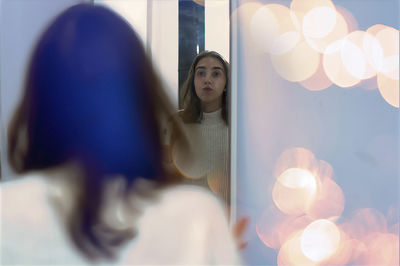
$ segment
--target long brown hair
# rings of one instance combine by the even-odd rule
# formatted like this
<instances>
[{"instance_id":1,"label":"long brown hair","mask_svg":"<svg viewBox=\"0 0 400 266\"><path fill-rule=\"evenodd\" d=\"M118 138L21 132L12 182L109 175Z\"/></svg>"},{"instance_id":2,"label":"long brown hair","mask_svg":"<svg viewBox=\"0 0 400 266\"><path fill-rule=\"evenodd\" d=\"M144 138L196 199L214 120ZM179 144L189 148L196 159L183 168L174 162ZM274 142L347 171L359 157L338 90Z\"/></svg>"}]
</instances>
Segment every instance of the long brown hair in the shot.
<instances>
[{"instance_id":1,"label":"long brown hair","mask_svg":"<svg viewBox=\"0 0 400 266\"><path fill-rule=\"evenodd\" d=\"M198 63L201 59L207 57L211 57L215 58L220 61L223 67L224 72L226 80L225 88L226 88L222 95L222 107L221 116L228 125L228 115L227 100L228 96L227 92L229 87L229 63L218 53L214 51L204 51L197 55L192 64L189 71L188 76L181 89L180 95L183 100L183 109L180 113L182 120L186 123L201 123L201 121L203 114L201 107L201 101L195 92L194 81L195 70Z\"/></svg>"},{"instance_id":2,"label":"long brown hair","mask_svg":"<svg viewBox=\"0 0 400 266\"><path fill-rule=\"evenodd\" d=\"M79 4L68 9L58 16L41 37L33 52L28 68L22 100L9 127L8 151L10 163L14 170L19 173L35 170L43 170L61 166L71 161L78 163L82 171L75 186L77 191L72 210L66 222L66 228L74 244L88 259L113 258L117 246L134 235L132 231L120 231L103 224L100 215L105 205L103 200L107 184L116 177L125 179L126 191L130 190L135 180L142 178L150 180L158 186L163 186L180 180L177 176L167 176L162 165L160 137L159 115L171 116L173 112L150 61L146 56L142 43L128 23L109 9L91 4Z\"/></svg>"}]
</instances>

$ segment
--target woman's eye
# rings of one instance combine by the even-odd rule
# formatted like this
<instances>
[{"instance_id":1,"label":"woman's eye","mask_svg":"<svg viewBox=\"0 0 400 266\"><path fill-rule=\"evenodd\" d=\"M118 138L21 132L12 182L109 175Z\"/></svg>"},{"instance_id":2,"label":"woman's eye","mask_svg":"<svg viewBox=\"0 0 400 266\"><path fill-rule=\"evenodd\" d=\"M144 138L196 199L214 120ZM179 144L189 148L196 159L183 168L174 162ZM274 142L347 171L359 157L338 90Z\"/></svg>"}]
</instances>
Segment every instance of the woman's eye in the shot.
<instances>
[{"instance_id":1,"label":"woman's eye","mask_svg":"<svg viewBox=\"0 0 400 266\"><path fill-rule=\"evenodd\" d=\"M213 75L214 77L218 77L222 74L219 72L213 72Z\"/></svg>"},{"instance_id":2,"label":"woman's eye","mask_svg":"<svg viewBox=\"0 0 400 266\"><path fill-rule=\"evenodd\" d=\"M198 71L197 74L197 76L202 77L206 76L205 75L205 71Z\"/></svg>"}]
</instances>

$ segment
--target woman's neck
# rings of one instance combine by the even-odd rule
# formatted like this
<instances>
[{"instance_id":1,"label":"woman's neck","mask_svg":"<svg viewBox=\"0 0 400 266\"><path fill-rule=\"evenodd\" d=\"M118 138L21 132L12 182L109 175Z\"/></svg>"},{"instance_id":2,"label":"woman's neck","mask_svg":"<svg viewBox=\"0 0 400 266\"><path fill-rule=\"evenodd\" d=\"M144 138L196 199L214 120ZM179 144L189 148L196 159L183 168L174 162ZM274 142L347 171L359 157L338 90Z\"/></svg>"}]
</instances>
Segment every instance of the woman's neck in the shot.
<instances>
[{"instance_id":1,"label":"woman's neck","mask_svg":"<svg viewBox=\"0 0 400 266\"><path fill-rule=\"evenodd\" d=\"M222 108L222 104L219 98L219 101L210 102L206 103L202 103L202 111L205 113L209 113L214 112Z\"/></svg>"},{"instance_id":2,"label":"woman's neck","mask_svg":"<svg viewBox=\"0 0 400 266\"><path fill-rule=\"evenodd\" d=\"M222 109L219 109L213 112L208 112L210 113L203 112L203 116L201 122L201 124L206 125L218 125L222 123L225 123L221 115Z\"/></svg>"}]
</instances>

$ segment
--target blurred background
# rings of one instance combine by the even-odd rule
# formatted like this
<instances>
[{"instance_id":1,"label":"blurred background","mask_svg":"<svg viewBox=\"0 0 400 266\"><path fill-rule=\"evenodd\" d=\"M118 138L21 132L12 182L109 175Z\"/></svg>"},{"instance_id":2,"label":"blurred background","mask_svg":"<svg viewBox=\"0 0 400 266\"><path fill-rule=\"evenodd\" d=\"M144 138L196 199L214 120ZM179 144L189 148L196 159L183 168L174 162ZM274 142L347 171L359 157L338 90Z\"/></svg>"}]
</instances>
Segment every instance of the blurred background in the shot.
<instances>
[{"instance_id":1,"label":"blurred background","mask_svg":"<svg viewBox=\"0 0 400 266\"><path fill-rule=\"evenodd\" d=\"M249 216L251 223L246 235L249 243L243 254L247 263L253 265L399 265L398 215L399 163L399 30L399 3L393 0L375 1L348 0L344 1L313 0L271 1L238 1L231 2L233 84L236 124L232 123L232 132L236 132L231 144L236 145L232 160L232 176L236 181L237 217Z\"/></svg>"},{"instance_id":2,"label":"blurred background","mask_svg":"<svg viewBox=\"0 0 400 266\"><path fill-rule=\"evenodd\" d=\"M236 0L105 0L86 1L69 0L0 0L1 44L0 48L1 128L0 132L1 170L3 180L11 179L13 175L8 168L6 150L6 129L15 106L21 94L26 64L33 45L46 26L59 12L78 2L93 2L111 7L125 18L138 32L176 107L179 106L179 89L194 56L203 50L216 50L231 62L230 128L231 144L232 222L244 216L250 217L250 224L244 236L249 245L241 252L247 265L398 265L399 261L399 122L399 4L397 0L290 0L270 1Z\"/></svg>"}]
</instances>

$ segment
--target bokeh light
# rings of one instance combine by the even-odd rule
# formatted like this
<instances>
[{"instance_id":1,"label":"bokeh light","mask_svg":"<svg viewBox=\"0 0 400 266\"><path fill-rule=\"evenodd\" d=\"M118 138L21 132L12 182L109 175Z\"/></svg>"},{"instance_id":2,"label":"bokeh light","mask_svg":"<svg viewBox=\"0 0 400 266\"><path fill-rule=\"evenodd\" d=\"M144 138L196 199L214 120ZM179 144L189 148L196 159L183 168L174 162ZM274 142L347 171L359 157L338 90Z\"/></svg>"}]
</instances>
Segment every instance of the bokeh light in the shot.
<instances>
[{"instance_id":1,"label":"bokeh light","mask_svg":"<svg viewBox=\"0 0 400 266\"><path fill-rule=\"evenodd\" d=\"M376 36L377 33L382 30L386 28L387 28L387 26L382 24L376 24L372 26L367 29L366 31L374 36Z\"/></svg>"},{"instance_id":2,"label":"bokeh light","mask_svg":"<svg viewBox=\"0 0 400 266\"><path fill-rule=\"evenodd\" d=\"M315 262L319 262L324 260L328 258L334 254L338 248L340 243L340 232L335 224L328 220L321 219L313 222L305 229L301 236L301 248L306 257Z\"/></svg>"},{"instance_id":3,"label":"bokeh light","mask_svg":"<svg viewBox=\"0 0 400 266\"><path fill-rule=\"evenodd\" d=\"M352 67L351 64L346 66L343 60L344 56L342 52L344 50L347 54L356 53L350 57L354 60L357 60L358 57L362 62L355 62L355 67L359 66L365 68L365 60L362 60L362 54L357 47L344 39L342 40L336 41L328 46L325 51L323 58L323 65L325 72L330 80L335 84L340 87L344 87L344 88L353 86L359 83L361 79L356 77L347 71ZM364 73L364 69L357 69L358 72ZM352 61L347 61L347 63L352 63Z\"/></svg>"},{"instance_id":4,"label":"bokeh light","mask_svg":"<svg viewBox=\"0 0 400 266\"><path fill-rule=\"evenodd\" d=\"M379 262L388 263L396 259L399 255L393 250L396 246L392 236L397 234L399 229L398 216L398 211L394 206L388 210L388 218L391 222L390 227L385 216L377 210L371 208L359 209L354 212L350 220L343 220L341 224L336 224L343 212L345 205L345 197L341 188L334 180L334 174L333 167L326 161L318 160L312 152L304 148L297 147L285 150L276 161L275 175L277 179L272 190L272 199L275 206L271 206L263 212L256 225L257 235L266 246L278 250L277 265L326 265L369 264ZM378 241L391 245L389 250L382 253L389 257L383 260L381 255L366 255L375 250L379 250L376 245L371 244L371 235L379 235Z\"/></svg>"},{"instance_id":5,"label":"bokeh light","mask_svg":"<svg viewBox=\"0 0 400 266\"><path fill-rule=\"evenodd\" d=\"M365 76L366 68L366 59L361 49L356 45L348 38L345 38L343 42L340 50L340 54L341 58L345 71L354 77L360 80Z\"/></svg>"},{"instance_id":6,"label":"bokeh light","mask_svg":"<svg viewBox=\"0 0 400 266\"><path fill-rule=\"evenodd\" d=\"M280 35L275 41L271 51L271 61L274 68L279 75L287 80L294 82L297 82L305 80L309 78L317 71L320 61L319 53L310 47L297 31L293 31Z\"/></svg>"},{"instance_id":7,"label":"bokeh light","mask_svg":"<svg viewBox=\"0 0 400 266\"><path fill-rule=\"evenodd\" d=\"M382 68L383 62L383 51L381 46L378 40L372 35L364 31L355 31L346 36L346 43L349 44L354 45L356 48L351 49L342 51L343 60L346 67L349 73L358 78L363 79L367 79L371 78L376 75L377 71Z\"/></svg>"},{"instance_id":8,"label":"bokeh light","mask_svg":"<svg viewBox=\"0 0 400 266\"><path fill-rule=\"evenodd\" d=\"M308 171L303 169L297 168L291 168L282 173L281 176L276 180L278 181L283 185L289 188L294 188L292 189L301 188L305 188L309 191L313 193L315 193L316 187L316 181L314 176Z\"/></svg>"},{"instance_id":9,"label":"bokeh light","mask_svg":"<svg viewBox=\"0 0 400 266\"><path fill-rule=\"evenodd\" d=\"M384 58L383 61L381 71L385 76L391 79L398 80L399 78L399 56L397 53L396 55L392 55Z\"/></svg>"},{"instance_id":10,"label":"bokeh light","mask_svg":"<svg viewBox=\"0 0 400 266\"><path fill-rule=\"evenodd\" d=\"M382 213L375 209L369 208L365 208L363 209L359 209L355 211L351 219L348 223L343 224L344 231L352 238L361 239L371 233L383 232L387 232L387 223L385 217Z\"/></svg>"},{"instance_id":11,"label":"bokeh light","mask_svg":"<svg viewBox=\"0 0 400 266\"><path fill-rule=\"evenodd\" d=\"M395 107L399 108L399 32L398 30L388 26L380 24L378 24L369 28L367 31L376 37L380 44L382 48L383 52L383 61L380 70L377 74L377 82L379 91L384 100L391 105Z\"/></svg>"},{"instance_id":12,"label":"bokeh light","mask_svg":"<svg viewBox=\"0 0 400 266\"><path fill-rule=\"evenodd\" d=\"M256 232L261 241L267 246L274 249L279 249L283 243L281 241L282 226L285 224L287 220L292 219L292 217L286 215L281 212L277 209L275 205L271 205L271 206L263 211L261 216L258 219L256 223Z\"/></svg>"},{"instance_id":13,"label":"bokeh light","mask_svg":"<svg viewBox=\"0 0 400 266\"><path fill-rule=\"evenodd\" d=\"M362 254L355 262L361 265L399 265L399 239L398 235L383 233L374 233L369 235L362 239L363 243L364 243L366 248Z\"/></svg>"},{"instance_id":14,"label":"bokeh light","mask_svg":"<svg viewBox=\"0 0 400 266\"><path fill-rule=\"evenodd\" d=\"M359 30L358 22L353 14L346 8L334 5L331 0L291 0L289 8L276 4L260 4L261 1L247 2L239 7L248 7L246 18L242 20L241 33L245 43L251 43L243 53L247 59L244 63L251 61L253 73L268 64L280 78L297 83L322 99L325 95L333 95L333 91L319 92L329 88L356 88L349 95L361 93L374 97L379 94L373 90L378 89L383 99L392 106L399 108L399 30L379 23L366 29L364 23ZM336 180L332 165L325 161L318 160L312 151L300 147L285 149L277 159L273 175L276 179L267 189L271 189L272 205L264 210L256 222L256 232L259 239L268 247L278 251L277 265L383 265L398 264L398 241L399 221L390 217L399 217L393 210L386 217L376 209L368 208L348 211L344 217L346 197L339 181L345 182L343 175ZM372 159L365 163L376 164L387 173L387 179L398 175L397 154L389 151L386 145L375 145L382 148L370 150L367 144L365 148ZM266 97L271 96L264 91L262 95L254 90L247 96L250 109L261 110ZM249 128L247 135L257 135L261 144L266 132L261 133L259 128L267 129L268 126ZM259 84L266 84L265 79L254 81L258 77L255 73L247 84L249 90L259 87ZM326 156L325 146L317 151ZM349 218L350 211L354 211L353 217ZM389 181L382 176L383 183ZM369 91L359 91L359 87ZM259 120L249 117L259 124ZM383 252L385 246L391 246ZM397 146L397 141L390 146Z\"/></svg>"},{"instance_id":15,"label":"bokeh light","mask_svg":"<svg viewBox=\"0 0 400 266\"><path fill-rule=\"evenodd\" d=\"M282 245L296 234L303 231L309 224L313 222L313 220L310 216L306 215L302 215L298 216L293 215L291 216L287 216L287 219L283 221L279 228L277 228L280 243Z\"/></svg>"},{"instance_id":16,"label":"bokeh light","mask_svg":"<svg viewBox=\"0 0 400 266\"><path fill-rule=\"evenodd\" d=\"M269 52L276 38L281 35L287 32L296 30L295 26L292 21L290 15L290 11L288 7L282 5L276 4L269 4L263 6L256 11L253 16L250 23L250 29L251 35L254 41L261 50L267 53Z\"/></svg>"},{"instance_id":17,"label":"bokeh light","mask_svg":"<svg viewBox=\"0 0 400 266\"><path fill-rule=\"evenodd\" d=\"M293 50L301 40L302 38L300 33L296 31L290 31L283 34L276 38L271 48L271 54L276 55L281 55L286 54Z\"/></svg>"},{"instance_id":18,"label":"bokeh light","mask_svg":"<svg viewBox=\"0 0 400 266\"><path fill-rule=\"evenodd\" d=\"M297 82L310 91L320 91L329 87L333 84L343 88L350 88L357 85L367 90L378 89L384 100L394 107L399 107L399 31L395 28L380 24L373 25L365 31L358 30L358 22L350 11L343 7L337 6L330 0L292 0L289 7L278 4L262 4L258 2L246 2L238 7L232 14L233 20L239 17L243 38L247 40L247 49L269 56L274 69L282 78L292 82Z\"/></svg>"},{"instance_id":19,"label":"bokeh light","mask_svg":"<svg viewBox=\"0 0 400 266\"><path fill-rule=\"evenodd\" d=\"M376 38L371 34L367 32L362 31L358 31L353 34L357 34L361 35L358 40L360 45L362 48L367 59L370 67L374 69L372 70L371 68L369 75L364 76L363 78L366 79L373 77L376 73L378 71L382 68L384 61L384 52L380 43L377 38Z\"/></svg>"},{"instance_id":20,"label":"bokeh light","mask_svg":"<svg viewBox=\"0 0 400 266\"><path fill-rule=\"evenodd\" d=\"M344 209L345 201L344 193L343 192L339 185L338 185L331 179L326 178L321 181L321 185L317 195L315 199L312 203L307 213L315 219L319 219L323 218L330 219L336 219L340 217Z\"/></svg>"},{"instance_id":21,"label":"bokeh light","mask_svg":"<svg viewBox=\"0 0 400 266\"><path fill-rule=\"evenodd\" d=\"M329 8L334 9L335 7L331 0L321 0L317 1L313 0L292 0L291 5L290 3L290 8L292 12L292 19L296 21L296 24L300 25L300 28L303 28L303 20L307 13L314 9L319 8Z\"/></svg>"},{"instance_id":22,"label":"bokeh light","mask_svg":"<svg viewBox=\"0 0 400 266\"><path fill-rule=\"evenodd\" d=\"M398 30L388 26L384 26L380 28L380 30L378 26L377 28L378 30L375 35L379 42L382 47L384 56L385 59L394 56L399 56L399 32ZM390 64L383 66L381 72L387 73L388 77L395 79L398 78L398 70L396 73L392 73L396 76L388 75L393 69L398 68L398 60L390 60ZM373 28L369 31L373 32Z\"/></svg>"},{"instance_id":23,"label":"bokeh light","mask_svg":"<svg viewBox=\"0 0 400 266\"><path fill-rule=\"evenodd\" d=\"M303 18L302 28L304 36L311 38L321 38L327 36L334 28L336 24L336 12L335 8L331 7L315 7L305 14Z\"/></svg>"},{"instance_id":24,"label":"bokeh light","mask_svg":"<svg viewBox=\"0 0 400 266\"><path fill-rule=\"evenodd\" d=\"M306 257L302 251L301 246L301 232L298 232L298 233L292 236L289 240L284 243L279 251L277 259L277 264L280 265L307 265L311 266L313 265L317 265L317 263Z\"/></svg>"},{"instance_id":25,"label":"bokeh light","mask_svg":"<svg viewBox=\"0 0 400 266\"><path fill-rule=\"evenodd\" d=\"M294 215L302 214L306 212L315 197L316 192L317 188L317 182L315 176L307 170L299 168L289 168L280 175L277 180L273 189L272 193L272 197L277 207L283 212L287 214Z\"/></svg>"},{"instance_id":26,"label":"bokeh light","mask_svg":"<svg viewBox=\"0 0 400 266\"><path fill-rule=\"evenodd\" d=\"M335 8L331 7L326 7L322 8L319 8L319 10L330 10L323 13L328 13L331 15L325 14L320 14L322 20L310 25L310 27L313 27L313 31L319 32L320 24L332 24L333 26L331 30L324 32L320 34L308 35L304 35L307 42L312 48L321 53L324 53L326 49L330 44L343 38L347 35L349 31L346 21L341 14L342 13L337 12Z\"/></svg>"},{"instance_id":27,"label":"bokeh light","mask_svg":"<svg viewBox=\"0 0 400 266\"><path fill-rule=\"evenodd\" d=\"M300 147L296 147L294 148L289 148L283 151L276 161L275 165L274 176L277 178L285 171L290 168L295 168L308 169L312 173L319 170L319 162L315 156L312 152L304 148Z\"/></svg>"},{"instance_id":28,"label":"bokeh light","mask_svg":"<svg viewBox=\"0 0 400 266\"><path fill-rule=\"evenodd\" d=\"M297 216L293 215L287 215L281 212L275 205L271 205L269 208L265 209L260 217L257 221L256 226L256 231L258 236L263 243L267 246L274 249L278 249L287 241L291 238L297 233L305 229L313 220L312 218L306 215Z\"/></svg>"},{"instance_id":29,"label":"bokeh light","mask_svg":"<svg viewBox=\"0 0 400 266\"><path fill-rule=\"evenodd\" d=\"M384 100L391 105L395 107L399 108L399 79L392 79L388 77L384 74L384 73L380 72L377 75L377 82L379 91Z\"/></svg>"},{"instance_id":30,"label":"bokeh light","mask_svg":"<svg viewBox=\"0 0 400 266\"><path fill-rule=\"evenodd\" d=\"M322 61L322 57L320 54L320 62L317 69L313 75L309 78L300 82L301 85L311 91L320 91L326 89L332 85L333 84L331 80L327 77L323 68Z\"/></svg>"},{"instance_id":31,"label":"bokeh light","mask_svg":"<svg viewBox=\"0 0 400 266\"><path fill-rule=\"evenodd\" d=\"M357 252L358 247L363 243L359 241L354 239L347 239L345 234L338 228L340 232L340 242L338 248L337 248L335 253L321 263L319 264L326 265L349 265L350 261L353 256L357 256L358 250Z\"/></svg>"}]
</instances>

